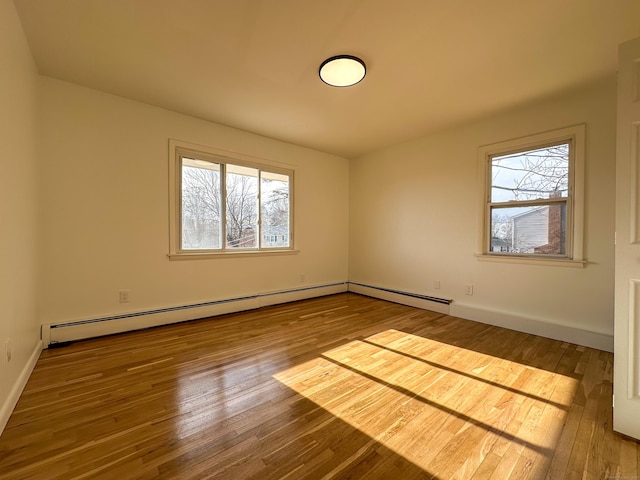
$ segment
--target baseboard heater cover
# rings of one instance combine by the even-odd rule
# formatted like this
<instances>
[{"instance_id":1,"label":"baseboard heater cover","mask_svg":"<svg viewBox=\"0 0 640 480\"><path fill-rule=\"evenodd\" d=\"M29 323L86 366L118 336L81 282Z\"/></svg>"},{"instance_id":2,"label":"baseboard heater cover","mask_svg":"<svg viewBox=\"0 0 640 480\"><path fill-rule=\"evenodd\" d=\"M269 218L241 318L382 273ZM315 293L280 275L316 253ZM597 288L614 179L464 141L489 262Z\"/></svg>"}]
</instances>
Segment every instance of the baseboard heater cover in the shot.
<instances>
[{"instance_id":1,"label":"baseboard heater cover","mask_svg":"<svg viewBox=\"0 0 640 480\"><path fill-rule=\"evenodd\" d=\"M373 297L418 308L434 311L438 313L448 314L450 305L452 300L425 295L382 287L353 282L349 282L349 291L356 293Z\"/></svg>"},{"instance_id":2,"label":"baseboard heater cover","mask_svg":"<svg viewBox=\"0 0 640 480\"><path fill-rule=\"evenodd\" d=\"M60 346L71 341L137 330L213 316L255 309L260 307L338 293L346 292L348 288L347 281L329 284L305 287L281 291L269 292L239 297L179 306L86 319L63 323L42 325L42 340L44 345L48 347ZM128 322L119 322L119 320L128 320Z\"/></svg>"},{"instance_id":3,"label":"baseboard heater cover","mask_svg":"<svg viewBox=\"0 0 640 480\"><path fill-rule=\"evenodd\" d=\"M429 301L448 305L451 304L452 300L420 294L391 289L380 287L363 284L354 282L349 282L349 285L354 285L382 291L397 294Z\"/></svg>"}]
</instances>

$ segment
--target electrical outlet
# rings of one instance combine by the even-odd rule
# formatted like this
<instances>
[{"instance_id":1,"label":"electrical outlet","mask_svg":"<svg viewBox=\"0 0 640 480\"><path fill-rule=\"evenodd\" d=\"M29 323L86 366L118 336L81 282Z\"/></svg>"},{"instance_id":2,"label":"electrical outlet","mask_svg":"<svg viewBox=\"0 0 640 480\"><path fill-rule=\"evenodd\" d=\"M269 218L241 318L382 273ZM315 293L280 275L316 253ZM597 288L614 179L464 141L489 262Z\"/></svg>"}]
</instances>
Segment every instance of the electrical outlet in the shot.
<instances>
[{"instance_id":1,"label":"electrical outlet","mask_svg":"<svg viewBox=\"0 0 640 480\"><path fill-rule=\"evenodd\" d=\"M435 280L433 283L433 287L435 290L439 290L441 287L440 280Z\"/></svg>"},{"instance_id":2,"label":"electrical outlet","mask_svg":"<svg viewBox=\"0 0 640 480\"><path fill-rule=\"evenodd\" d=\"M122 303L129 303L130 299L130 290L120 290L119 293L119 302Z\"/></svg>"},{"instance_id":3,"label":"electrical outlet","mask_svg":"<svg viewBox=\"0 0 640 480\"><path fill-rule=\"evenodd\" d=\"M465 287L465 294L468 295L473 295L473 285L469 284L468 283Z\"/></svg>"}]
</instances>

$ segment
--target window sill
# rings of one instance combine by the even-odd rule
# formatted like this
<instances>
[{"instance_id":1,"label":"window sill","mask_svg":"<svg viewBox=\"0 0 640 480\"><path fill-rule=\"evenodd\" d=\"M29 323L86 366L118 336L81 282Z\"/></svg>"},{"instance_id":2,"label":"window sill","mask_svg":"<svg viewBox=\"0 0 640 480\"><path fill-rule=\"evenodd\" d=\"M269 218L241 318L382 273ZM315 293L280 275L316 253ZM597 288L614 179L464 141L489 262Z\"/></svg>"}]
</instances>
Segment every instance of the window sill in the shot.
<instances>
[{"instance_id":1,"label":"window sill","mask_svg":"<svg viewBox=\"0 0 640 480\"><path fill-rule=\"evenodd\" d=\"M260 250L236 251L192 253L178 253L168 254L167 257L171 260L191 260L204 259L237 258L272 256L293 255L300 253L300 250L290 249L285 250L272 250L274 251Z\"/></svg>"},{"instance_id":2,"label":"window sill","mask_svg":"<svg viewBox=\"0 0 640 480\"><path fill-rule=\"evenodd\" d=\"M514 256L500 255L476 254L477 261L502 263L523 264L545 266L577 268L585 268L588 262L585 260L577 260L558 258L542 258L527 256Z\"/></svg>"}]
</instances>

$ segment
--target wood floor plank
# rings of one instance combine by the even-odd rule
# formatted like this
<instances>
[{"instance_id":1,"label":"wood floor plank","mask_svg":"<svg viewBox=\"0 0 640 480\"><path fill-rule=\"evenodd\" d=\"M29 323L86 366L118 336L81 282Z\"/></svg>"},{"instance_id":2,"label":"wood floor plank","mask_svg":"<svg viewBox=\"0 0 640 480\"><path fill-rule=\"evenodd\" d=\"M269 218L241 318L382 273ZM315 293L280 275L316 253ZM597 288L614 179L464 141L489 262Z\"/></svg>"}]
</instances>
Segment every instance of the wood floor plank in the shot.
<instances>
[{"instance_id":1,"label":"wood floor plank","mask_svg":"<svg viewBox=\"0 0 640 480\"><path fill-rule=\"evenodd\" d=\"M605 352L348 293L158 328L73 343L65 348L44 350L0 440L0 480L48 479L306 479L519 479L544 480L628 478L640 476L640 443L612 432L612 355Z\"/></svg>"}]
</instances>

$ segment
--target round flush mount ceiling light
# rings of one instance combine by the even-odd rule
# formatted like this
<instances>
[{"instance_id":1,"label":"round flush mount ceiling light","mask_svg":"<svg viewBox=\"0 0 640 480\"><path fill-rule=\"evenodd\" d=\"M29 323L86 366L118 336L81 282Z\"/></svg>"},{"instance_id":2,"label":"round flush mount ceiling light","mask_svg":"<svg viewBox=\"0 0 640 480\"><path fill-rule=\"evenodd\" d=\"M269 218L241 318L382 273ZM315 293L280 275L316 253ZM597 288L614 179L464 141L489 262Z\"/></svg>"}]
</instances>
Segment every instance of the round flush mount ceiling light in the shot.
<instances>
[{"instance_id":1,"label":"round flush mount ceiling light","mask_svg":"<svg viewBox=\"0 0 640 480\"><path fill-rule=\"evenodd\" d=\"M354 85L360 82L366 76L366 65L362 60L354 56L348 55L339 55L330 58L321 63L319 70L319 75L322 81L329 85L337 87L346 87Z\"/></svg>"}]
</instances>

